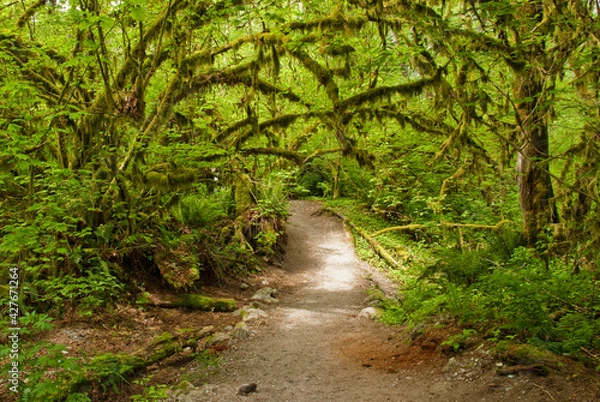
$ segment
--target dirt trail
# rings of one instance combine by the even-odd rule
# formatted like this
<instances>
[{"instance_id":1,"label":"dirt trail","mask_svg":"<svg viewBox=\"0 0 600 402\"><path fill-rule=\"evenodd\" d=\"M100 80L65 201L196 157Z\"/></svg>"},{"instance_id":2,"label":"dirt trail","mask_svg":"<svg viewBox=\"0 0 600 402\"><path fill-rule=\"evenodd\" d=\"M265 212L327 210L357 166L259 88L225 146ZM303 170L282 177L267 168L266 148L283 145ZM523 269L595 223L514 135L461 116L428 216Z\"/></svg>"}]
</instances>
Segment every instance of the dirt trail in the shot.
<instances>
[{"instance_id":1,"label":"dirt trail","mask_svg":"<svg viewBox=\"0 0 600 402\"><path fill-rule=\"evenodd\" d=\"M268 310L269 316L262 325L251 325L252 335L249 339L237 342L224 354L225 360L205 385L192 390L175 400L223 402L240 401L298 402L313 401L401 401L405 402L446 401L569 401L572 394L577 401L590 400L578 392L559 395L545 379L523 376L515 380L496 376L493 372L495 363L483 353L461 358L469 364L468 371L458 364L448 369L448 356L440 357L433 347L422 344L417 355L398 336L398 330L356 316L365 305L365 289L370 285L365 278L370 269L355 256L351 239L337 218L317 214L320 205L311 202L297 201L292 203L292 213L288 227L288 246L283 267L288 285L280 295L280 304ZM240 385L253 382L258 384L257 392L246 396L236 395Z\"/></svg>"}]
</instances>

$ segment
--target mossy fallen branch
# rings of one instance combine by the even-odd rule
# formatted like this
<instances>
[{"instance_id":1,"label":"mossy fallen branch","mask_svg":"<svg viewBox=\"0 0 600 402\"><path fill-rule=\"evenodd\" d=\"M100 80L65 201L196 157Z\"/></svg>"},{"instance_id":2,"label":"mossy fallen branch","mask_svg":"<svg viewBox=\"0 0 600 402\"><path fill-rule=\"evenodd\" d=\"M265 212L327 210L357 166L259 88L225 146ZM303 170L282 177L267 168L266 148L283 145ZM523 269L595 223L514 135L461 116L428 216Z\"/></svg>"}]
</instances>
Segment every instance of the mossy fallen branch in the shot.
<instances>
[{"instance_id":1,"label":"mossy fallen branch","mask_svg":"<svg viewBox=\"0 0 600 402\"><path fill-rule=\"evenodd\" d=\"M396 269L403 269L402 265L396 261L390 253L386 250L370 235L362 229L353 223L346 217L340 213L332 209L327 207L323 207L322 210L330 213L340 218L343 222L349 226L368 242L372 249L386 262L392 267Z\"/></svg>"},{"instance_id":2,"label":"mossy fallen branch","mask_svg":"<svg viewBox=\"0 0 600 402\"><path fill-rule=\"evenodd\" d=\"M64 385L57 394L46 396L49 402L65 400L71 394L84 391L94 384L99 384L104 393L109 388L117 393L119 385L133 375L152 365L164 360L188 347L195 351L200 340L207 338L215 332L213 326L209 326L199 329L183 330L173 334L166 332L156 337L146 346L131 354L116 354L108 353L96 356L83 367L83 375L73 378Z\"/></svg>"},{"instance_id":3,"label":"mossy fallen branch","mask_svg":"<svg viewBox=\"0 0 600 402\"><path fill-rule=\"evenodd\" d=\"M378 231L370 236L375 237L388 232L395 231L411 231L429 228L433 227L452 228L471 228L475 229L498 230L503 226L507 224L513 222L508 220L502 220L495 225L475 224L467 224L447 222L442 222L438 224L431 225L421 224L411 224L386 228Z\"/></svg>"},{"instance_id":4,"label":"mossy fallen branch","mask_svg":"<svg viewBox=\"0 0 600 402\"><path fill-rule=\"evenodd\" d=\"M415 224L411 224L386 228L375 232L373 234L369 234L365 231L350 221L347 217L335 210L328 207L323 207L322 210L330 213L340 218L343 222L349 226L368 242L372 249L387 263L394 268L398 269L402 269L402 265L396 261L392 255L373 238L379 235L393 231L411 231L434 227L451 228L467 228L493 230L497 230L512 221L507 220L503 220L494 225L470 224L443 222L435 225Z\"/></svg>"},{"instance_id":5,"label":"mossy fallen branch","mask_svg":"<svg viewBox=\"0 0 600 402\"><path fill-rule=\"evenodd\" d=\"M220 298L216 298L195 294L181 294L172 297L170 300L152 300L151 296L141 298L137 302L138 305L145 306L151 306L165 308L185 308L204 311L227 312L233 312L236 308L236 303L234 299Z\"/></svg>"}]
</instances>

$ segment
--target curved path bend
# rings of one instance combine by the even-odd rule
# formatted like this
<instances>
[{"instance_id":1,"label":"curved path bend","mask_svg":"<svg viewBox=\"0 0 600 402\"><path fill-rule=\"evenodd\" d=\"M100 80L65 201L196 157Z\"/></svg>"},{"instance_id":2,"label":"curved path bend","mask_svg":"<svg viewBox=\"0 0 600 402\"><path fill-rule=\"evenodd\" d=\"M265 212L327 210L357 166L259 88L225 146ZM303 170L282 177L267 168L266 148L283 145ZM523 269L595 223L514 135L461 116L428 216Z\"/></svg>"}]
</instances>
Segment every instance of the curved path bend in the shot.
<instances>
[{"instance_id":1,"label":"curved path bend","mask_svg":"<svg viewBox=\"0 0 600 402\"><path fill-rule=\"evenodd\" d=\"M365 304L365 291L370 284L366 277L373 270L356 257L351 239L339 219L318 213L321 205L307 201L293 201L288 226L288 245L283 266L286 283L292 284L279 294L280 303L268 310L269 316L261 325L251 325L252 336L247 340L235 342L224 354L224 361L206 384L177 399L183 401L233 402L237 401L286 402L352 402L374 402L387 401L404 402L467 401L558 401L544 387L526 379L517 382L495 376L492 367L472 378L465 377L458 379L440 367L445 363L430 364L421 354L406 364L408 346L396 337L393 329L370 320L356 317ZM237 394L238 388L244 383L258 383L257 392L244 396ZM403 364L387 369L384 362L405 359Z\"/></svg>"}]
</instances>

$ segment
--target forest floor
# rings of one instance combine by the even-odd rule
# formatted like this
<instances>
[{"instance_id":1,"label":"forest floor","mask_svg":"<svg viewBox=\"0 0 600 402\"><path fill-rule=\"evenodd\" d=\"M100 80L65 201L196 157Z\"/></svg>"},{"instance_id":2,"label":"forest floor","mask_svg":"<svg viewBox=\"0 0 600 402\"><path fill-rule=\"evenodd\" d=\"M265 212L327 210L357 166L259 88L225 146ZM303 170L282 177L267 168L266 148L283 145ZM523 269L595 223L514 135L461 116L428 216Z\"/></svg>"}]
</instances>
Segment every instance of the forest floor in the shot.
<instances>
[{"instance_id":1,"label":"forest floor","mask_svg":"<svg viewBox=\"0 0 600 402\"><path fill-rule=\"evenodd\" d=\"M213 296L235 297L239 305L250 305L252 292L266 285L277 288L280 302L264 308L269 316L249 323L250 335L246 340L232 339L224 347L211 349L204 359L189 360L185 355L172 357L169 362L151 367L146 374L152 378L145 386L131 382L109 398L98 395L94 400L131 401L131 395L143 393L152 384L170 384L174 390L170 392L169 401L202 401L221 402L244 401L302 402L309 401L386 401L409 402L442 401L471 402L477 401L582 402L600 400L600 382L598 376L578 364L566 359L546 377L524 372L508 376L499 376L496 371L500 363L485 340L458 354L444 353L440 345L447 337L460 331L453 324L429 325L423 335L403 327L388 326L357 315L368 303L366 290L376 281L384 288L391 286L379 273L356 257L351 237L339 219L320 212L320 204L308 201L293 201L287 231L287 248L281 267L271 267L258 276L247 279L250 289L241 290L238 283L208 289ZM72 322L59 325L50 340L67 344L74 354L130 352L144 345L162 331L210 324L223 331L241 319L230 313L206 313L152 308L141 312L133 307L120 307L108 321L104 318L95 322ZM256 392L238 396L238 388L245 383L257 383ZM179 392L175 390L184 379L189 386Z\"/></svg>"},{"instance_id":2,"label":"forest floor","mask_svg":"<svg viewBox=\"0 0 600 402\"><path fill-rule=\"evenodd\" d=\"M403 328L386 326L375 321L357 316L367 303L366 294L374 276L379 277L372 268L356 257L351 237L339 219L319 213L321 207L314 202L296 201L292 203L291 217L288 226L288 244L283 266L268 281L275 281L280 288L281 303L268 311L269 315L261 324L252 328L253 335L249 339L233 343L223 355L223 361L214 373L203 378L205 384L170 400L223 402L236 401L373 401L469 401L597 401L600 396L597 379L571 373L552 373L545 378L526 373L503 377L496 374L497 362L483 344L455 357L440 352L440 343L451 333L453 327L433 328L412 341L410 332ZM238 388L244 383L257 383L257 391L247 396L237 395Z\"/></svg>"}]
</instances>

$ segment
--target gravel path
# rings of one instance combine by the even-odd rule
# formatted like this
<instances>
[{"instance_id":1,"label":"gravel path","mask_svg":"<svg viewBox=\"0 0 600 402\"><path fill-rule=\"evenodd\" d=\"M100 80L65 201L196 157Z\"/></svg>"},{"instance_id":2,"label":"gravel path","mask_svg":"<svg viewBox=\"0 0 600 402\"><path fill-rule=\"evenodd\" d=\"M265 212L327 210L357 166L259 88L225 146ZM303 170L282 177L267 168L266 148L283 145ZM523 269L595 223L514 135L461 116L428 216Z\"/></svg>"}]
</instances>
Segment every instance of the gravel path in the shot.
<instances>
[{"instance_id":1,"label":"gravel path","mask_svg":"<svg viewBox=\"0 0 600 402\"><path fill-rule=\"evenodd\" d=\"M319 204L307 201L293 201L288 228L288 245L284 263L286 290L279 295L281 303L268 310L269 316L264 323L251 325L252 336L248 340L234 342L231 348L224 353L224 361L205 385L190 391L176 400L221 402L244 401L282 402L331 401L406 402L451 401L539 401L572 400L560 396L554 397L537 378L506 379L493 374L493 362L477 357L463 357L463 363L471 366L466 372L458 365L449 372L441 368L449 358L438 357L433 349L413 358L409 367L399 369L397 365L386 370L385 361L411 358L407 345L394 338L394 329L356 316L365 305L365 291L370 282L365 278L371 269L355 256L351 238L337 218L318 214ZM258 383L257 391L246 396L238 395L238 388L244 383ZM432 364L429 358L435 356L439 364Z\"/></svg>"}]
</instances>

